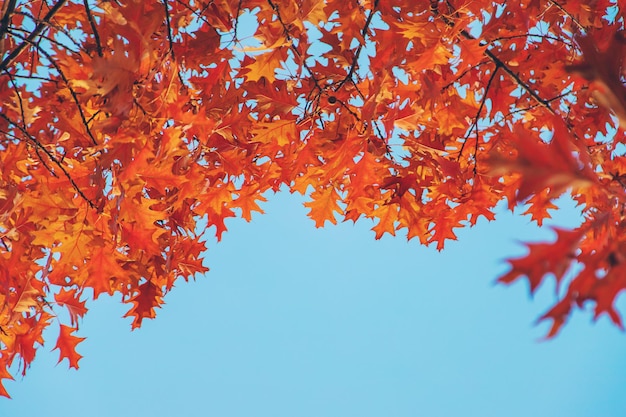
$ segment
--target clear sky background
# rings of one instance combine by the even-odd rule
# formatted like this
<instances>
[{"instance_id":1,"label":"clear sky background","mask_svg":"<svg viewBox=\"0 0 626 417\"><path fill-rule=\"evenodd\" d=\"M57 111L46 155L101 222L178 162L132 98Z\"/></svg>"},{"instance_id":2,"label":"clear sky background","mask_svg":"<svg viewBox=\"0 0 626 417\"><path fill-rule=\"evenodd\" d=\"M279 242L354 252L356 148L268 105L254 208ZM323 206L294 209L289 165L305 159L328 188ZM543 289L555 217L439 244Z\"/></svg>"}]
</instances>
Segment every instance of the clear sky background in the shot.
<instances>
[{"instance_id":1,"label":"clear sky background","mask_svg":"<svg viewBox=\"0 0 626 417\"><path fill-rule=\"evenodd\" d=\"M450 242L442 253L399 237L375 241L368 221L315 229L298 197L280 193L264 206L268 214L256 216L250 224L235 218L221 243L212 245L207 257L211 272L191 283L180 282L166 298L166 305L140 329L130 332L130 319L119 318L129 309L116 298L100 297L82 323L79 334L88 338L77 350L84 355L78 371L68 369L66 360L58 366L52 331L25 378L5 382L13 400L0 399L0 417L77 416L362 417L515 416L620 417L626 416L626 336L604 318L592 325L589 313L578 312L555 341L539 342L549 325L534 326L534 322L554 298L554 288L546 284L531 302L526 282L507 287L493 284L496 277L508 269L503 259L525 253L517 242L552 237L550 230L539 230L524 217L501 213L496 221L459 232L459 242ZM559 214L553 224L572 225L578 222L577 211L568 209Z\"/></svg>"}]
</instances>

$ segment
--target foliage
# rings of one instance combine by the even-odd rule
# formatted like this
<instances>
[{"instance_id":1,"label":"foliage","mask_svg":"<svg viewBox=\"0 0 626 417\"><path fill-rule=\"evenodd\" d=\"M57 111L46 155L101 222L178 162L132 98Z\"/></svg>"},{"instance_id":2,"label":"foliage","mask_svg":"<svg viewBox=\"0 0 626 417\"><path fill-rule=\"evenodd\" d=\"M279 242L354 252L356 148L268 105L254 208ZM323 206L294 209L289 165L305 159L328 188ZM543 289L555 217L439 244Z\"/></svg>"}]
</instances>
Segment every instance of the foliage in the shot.
<instances>
[{"instance_id":1,"label":"foliage","mask_svg":"<svg viewBox=\"0 0 626 417\"><path fill-rule=\"evenodd\" d=\"M58 322L60 359L67 358L71 367L78 367L78 321L87 311L86 300L117 293L130 308L133 329L153 316L176 281L207 272L200 255L205 251L204 228L214 228L218 241L226 229L225 218L236 216L249 220L267 194L282 187L310 196L309 214L317 227L343 220L373 219L376 238L403 230L408 237L441 249L457 228L475 224L481 215L492 221L495 205L506 199L511 209L522 202L539 226L547 218L556 198L569 193L582 207L585 221L575 230L556 230L556 242L530 244L528 256L510 261L511 270L499 280L507 284L526 276L533 292L550 276L561 286L561 299L540 319L554 323L547 337L555 336L572 310L590 304L595 318L605 313L621 328L623 323L613 301L626 286L626 161L621 144L626 123L626 90L622 84L624 47L624 1L532 0L513 2L478 0L158 0L3 0L0 33L0 378L11 378L8 368L19 358L24 374L43 343L42 331ZM67 308L67 322L58 314Z\"/></svg>"}]
</instances>

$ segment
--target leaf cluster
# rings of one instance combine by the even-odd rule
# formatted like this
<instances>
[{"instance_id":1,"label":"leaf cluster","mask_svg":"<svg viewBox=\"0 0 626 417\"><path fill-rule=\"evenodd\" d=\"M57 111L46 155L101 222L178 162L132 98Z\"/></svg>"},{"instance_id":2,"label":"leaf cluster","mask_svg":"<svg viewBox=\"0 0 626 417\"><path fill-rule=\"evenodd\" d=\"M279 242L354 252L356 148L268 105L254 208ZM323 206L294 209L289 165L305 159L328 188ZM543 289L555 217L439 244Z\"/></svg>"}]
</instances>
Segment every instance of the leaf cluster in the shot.
<instances>
[{"instance_id":1,"label":"leaf cluster","mask_svg":"<svg viewBox=\"0 0 626 417\"><path fill-rule=\"evenodd\" d=\"M626 91L623 85L624 26L623 1L535 0L522 2L375 0L54 0L4 0L0 26L0 378L10 378L9 367L19 358L25 373L50 323L58 323L60 357L78 368L76 330L90 300L117 293L128 306L133 328L152 317L176 282L205 272L206 230L213 230L218 241L226 230L225 219L237 216L249 220L268 194L284 188L309 196L309 215L318 227L341 220L372 219L375 238L400 232L441 250L459 227L475 224L481 216L493 221L495 206L505 199L511 209L521 203L540 226L559 196L570 194L584 210L584 222L575 230L558 230L555 243L529 244L529 255L511 262L511 270L499 280L507 284L526 276L533 292L549 276L563 287L558 301L541 319L553 320L548 337L556 334L572 310L590 303L595 317L605 313L621 328L622 321L613 301L626 286L625 194L626 160L621 153L626 114Z\"/></svg>"}]
</instances>

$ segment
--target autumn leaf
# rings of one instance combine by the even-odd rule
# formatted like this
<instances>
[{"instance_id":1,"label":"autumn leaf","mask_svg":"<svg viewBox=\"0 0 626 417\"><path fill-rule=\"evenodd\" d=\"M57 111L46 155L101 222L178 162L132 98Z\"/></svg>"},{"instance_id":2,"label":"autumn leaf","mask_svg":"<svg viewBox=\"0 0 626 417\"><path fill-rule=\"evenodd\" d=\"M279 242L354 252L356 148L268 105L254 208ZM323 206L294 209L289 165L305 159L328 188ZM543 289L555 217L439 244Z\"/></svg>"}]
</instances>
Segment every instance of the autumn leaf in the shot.
<instances>
[{"instance_id":1,"label":"autumn leaf","mask_svg":"<svg viewBox=\"0 0 626 417\"><path fill-rule=\"evenodd\" d=\"M268 81L271 82L275 81L276 77L276 70L282 67L282 63L285 59L285 52L281 47L268 52L259 54L253 59L248 59L249 64L243 66L247 71L245 74L248 81L258 81L264 78Z\"/></svg>"},{"instance_id":2,"label":"autumn leaf","mask_svg":"<svg viewBox=\"0 0 626 417\"><path fill-rule=\"evenodd\" d=\"M3 361L0 361L0 396L4 396L5 397L10 398L10 396L8 392L2 383L2 379L7 379L11 380L15 379L13 377L7 368Z\"/></svg>"},{"instance_id":3,"label":"autumn leaf","mask_svg":"<svg viewBox=\"0 0 626 417\"><path fill-rule=\"evenodd\" d=\"M120 279L126 276L129 272L121 267L122 257L114 254L113 249L109 247L103 242L98 242L91 255L88 271L89 272L84 281L83 285L87 286L93 290L93 298L97 299L101 293L109 294L113 292L114 288L110 283L116 279Z\"/></svg>"},{"instance_id":4,"label":"autumn leaf","mask_svg":"<svg viewBox=\"0 0 626 417\"><path fill-rule=\"evenodd\" d=\"M59 363L65 358L67 358L69 362L69 366L72 368L78 369L78 361L83 357L76 352L76 346L86 338L83 338L71 335L78 329L60 324L60 332L54 349L59 349L59 353L60 357L58 363Z\"/></svg>"},{"instance_id":5,"label":"autumn leaf","mask_svg":"<svg viewBox=\"0 0 626 417\"><path fill-rule=\"evenodd\" d=\"M559 209L557 205L553 204L552 199L548 194L545 189L543 192L535 194L527 200L528 208L523 214L531 214L531 219L536 221L539 226L542 226L544 220L551 218L549 210L554 210Z\"/></svg>"},{"instance_id":6,"label":"autumn leaf","mask_svg":"<svg viewBox=\"0 0 626 417\"><path fill-rule=\"evenodd\" d=\"M396 232L396 223L398 220L398 209L397 205L393 204L385 205L378 208L375 212L376 216L379 220L378 222L372 229L375 233L375 238L380 239L385 233L389 233L390 235L395 236Z\"/></svg>"},{"instance_id":7,"label":"autumn leaf","mask_svg":"<svg viewBox=\"0 0 626 417\"><path fill-rule=\"evenodd\" d=\"M626 88L622 81L624 51L626 51L626 40L623 32L616 32L611 38L610 42L603 51L599 51L593 39L588 36L581 36L576 39L582 50L582 62L567 66L568 71L580 75L590 82L594 96L601 105L614 112L622 128L626 127Z\"/></svg>"},{"instance_id":8,"label":"autumn leaf","mask_svg":"<svg viewBox=\"0 0 626 417\"><path fill-rule=\"evenodd\" d=\"M552 320L551 327L548 333L544 338L547 339L554 337L562 327L565 323L570 313L572 306L572 302L568 298L564 298L558 302L548 311L540 317L538 321L540 322L548 319Z\"/></svg>"},{"instance_id":9,"label":"autumn leaf","mask_svg":"<svg viewBox=\"0 0 626 417\"><path fill-rule=\"evenodd\" d=\"M308 216L315 221L315 227L323 227L326 221L330 221L333 225L337 223L335 216L335 213L343 214L343 211L337 202L341 199L333 186L317 190L311 194L312 201L304 203L304 206L310 209Z\"/></svg>"},{"instance_id":10,"label":"autumn leaf","mask_svg":"<svg viewBox=\"0 0 626 417\"><path fill-rule=\"evenodd\" d=\"M553 228L557 235L557 240L553 243L533 243L527 245L529 252L526 256L508 261L511 266L511 270L497 280L502 283L509 284L515 281L521 277L526 277L530 285L530 291L532 295L542 282L544 277L549 274L553 274L558 284L572 264L576 247L585 230L580 229L574 230L568 230Z\"/></svg>"},{"instance_id":11,"label":"autumn leaf","mask_svg":"<svg viewBox=\"0 0 626 417\"><path fill-rule=\"evenodd\" d=\"M451 216L450 213L442 213L434 219L434 226L429 230L432 234L427 243L437 242L436 250L441 251L444 247L446 240L458 240L453 230L455 228L462 227L462 225Z\"/></svg>"},{"instance_id":12,"label":"autumn leaf","mask_svg":"<svg viewBox=\"0 0 626 417\"><path fill-rule=\"evenodd\" d=\"M136 295L131 300L134 306L126 313L124 317L133 317L132 328L134 329L140 327L144 318L154 318L156 315L154 308L159 307L163 304L162 297L162 292L160 288L149 281L147 281L138 287Z\"/></svg>"},{"instance_id":13,"label":"autumn leaf","mask_svg":"<svg viewBox=\"0 0 626 417\"><path fill-rule=\"evenodd\" d=\"M14 312L19 313L29 312L31 308L35 308L39 306L41 302L40 299L44 294L44 282L37 280L34 276L30 276L24 282L25 285L21 288L18 288L16 292L16 299L12 309Z\"/></svg>"},{"instance_id":14,"label":"autumn leaf","mask_svg":"<svg viewBox=\"0 0 626 417\"><path fill-rule=\"evenodd\" d=\"M234 202L242 211L241 216L244 219L249 222L252 220L252 212L257 212L263 214L264 212L261 208L257 203L258 201L264 202L268 200L260 194L258 188L253 187L245 194L240 194Z\"/></svg>"},{"instance_id":15,"label":"autumn leaf","mask_svg":"<svg viewBox=\"0 0 626 417\"><path fill-rule=\"evenodd\" d=\"M77 294L77 290L74 288L67 290L64 288L58 293L54 294L54 298L57 303L61 306L65 306L67 308L70 315L70 321L72 326L77 326L78 322L78 318L82 318L88 311L85 305L85 301L80 301L80 294Z\"/></svg>"},{"instance_id":16,"label":"autumn leaf","mask_svg":"<svg viewBox=\"0 0 626 417\"><path fill-rule=\"evenodd\" d=\"M253 140L265 144L275 144L279 146L285 146L295 139L296 135L296 124L294 120L274 120L276 121L262 123L258 123L256 127L251 130Z\"/></svg>"}]
</instances>

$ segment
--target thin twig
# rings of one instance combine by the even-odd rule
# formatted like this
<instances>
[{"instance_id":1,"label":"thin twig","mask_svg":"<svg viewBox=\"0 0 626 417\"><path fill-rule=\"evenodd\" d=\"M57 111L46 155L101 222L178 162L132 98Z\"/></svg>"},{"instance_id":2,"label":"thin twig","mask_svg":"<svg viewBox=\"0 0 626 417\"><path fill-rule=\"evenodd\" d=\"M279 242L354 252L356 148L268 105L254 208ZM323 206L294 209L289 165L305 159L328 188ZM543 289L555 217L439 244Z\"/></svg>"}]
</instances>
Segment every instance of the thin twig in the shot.
<instances>
[{"instance_id":1,"label":"thin twig","mask_svg":"<svg viewBox=\"0 0 626 417\"><path fill-rule=\"evenodd\" d=\"M14 77L6 70L5 73L9 78L10 82L13 87L18 98L18 102L20 110L22 125L23 129L27 129L25 112L24 108L23 99L18 87L14 80ZM39 159L43 161L40 152L39 148L35 148L35 152L36 152ZM49 167L44 163L44 166L50 171Z\"/></svg>"},{"instance_id":2,"label":"thin twig","mask_svg":"<svg viewBox=\"0 0 626 417\"><path fill-rule=\"evenodd\" d=\"M233 38L231 42L237 43L237 34L239 18L241 11L242 4L242 0L239 0L238 2L236 14L234 21L233 30Z\"/></svg>"},{"instance_id":3,"label":"thin twig","mask_svg":"<svg viewBox=\"0 0 626 417\"><path fill-rule=\"evenodd\" d=\"M284 35L288 42L290 40L290 49L301 59L302 65L309 73L311 78L314 82L316 88L322 93L326 89L320 85L319 81L312 70L306 62L306 60L298 49L292 41L292 37L286 25L282 19L278 5L271 0L267 0L268 3L273 10L276 14L278 20L283 28Z\"/></svg>"},{"instance_id":4,"label":"thin twig","mask_svg":"<svg viewBox=\"0 0 626 417\"><path fill-rule=\"evenodd\" d=\"M493 62L498 66L514 80L516 84L526 91L530 96L542 106L548 110L551 114L556 115L556 113L547 101L542 98L508 66L493 53L489 49L485 49L484 54ZM438 0L430 0L430 9L433 14L441 19L444 23L450 27L454 27L455 26L454 22L444 15L441 14L438 9ZM477 40L466 30L464 29L459 32L465 39L472 40ZM481 43L482 47L487 45L486 41L482 41Z\"/></svg>"},{"instance_id":5,"label":"thin twig","mask_svg":"<svg viewBox=\"0 0 626 417\"><path fill-rule=\"evenodd\" d=\"M2 42L4 37L7 33L9 26L10 20L16 5L16 0L8 0L3 4L2 13L2 17L0 21L0 42ZM0 50L0 53L3 53L5 51Z\"/></svg>"},{"instance_id":6,"label":"thin twig","mask_svg":"<svg viewBox=\"0 0 626 417\"><path fill-rule=\"evenodd\" d=\"M22 120L22 124L25 129L26 127L26 121L25 112L23 104L23 100L21 94L12 74L5 72L8 76L11 84L17 96Z\"/></svg>"},{"instance_id":7,"label":"thin twig","mask_svg":"<svg viewBox=\"0 0 626 417\"><path fill-rule=\"evenodd\" d=\"M493 122L496 123L501 123L508 118L516 114L528 111L536 108L542 106L538 103L522 108L517 108L511 111L505 115L500 116L500 118L496 119L494 117ZM552 98L545 100L549 103L560 99L572 93L571 89Z\"/></svg>"},{"instance_id":8,"label":"thin twig","mask_svg":"<svg viewBox=\"0 0 626 417\"><path fill-rule=\"evenodd\" d=\"M167 0L163 0L163 4L165 13L167 32L168 41L169 45L169 52L171 56L173 61L175 61L176 60L173 46L174 44L173 40L171 22L169 10L168 1Z\"/></svg>"},{"instance_id":9,"label":"thin twig","mask_svg":"<svg viewBox=\"0 0 626 417\"><path fill-rule=\"evenodd\" d=\"M39 160L45 168L53 177L58 178L58 176L54 171L46 162L42 157L39 147L35 147L35 151ZM11 138L18 142L22 141L24 140L20 137L8 131L4 130L0 130L0 134Z\"/></svg>"},{"instance_id":10,"label":"thin twig","mask_svg":"<svg viewBox=\"0 0 626 417\"><path fill-rule=\"evenodd\" d=\"M470 128L465 136L464 140L461 146L457 160L461 158L467 140L471 134L475 130L476 132L476 149L474 157L476 161L476 156L479 138L478 135L478 124L481 113L485 105L488 95L491 86L498 72L501 67L497 64L491 75L487 83L478 109L476 115ZM476 173L477 165L475 162L474 168L474 172Z\"/></svg>"},{"instance_id":11,"label":"thin twig","mask_svg":"<svg viewBox=\"0 0 626 417\"><path fill-rule=\"evenodd\" d=\"M79 196L86 201L91 208L97 209L96 205L88 198L78 186L67 170L58 159L56 159L52 153L24 128L4 114L0 112L0 117L2 118L10 124L15 126L19 130L33 143L35 147L42 150L48 157L63 173ZM53 176L57 177L53 170L48 167L42 159L44 165Z\"/></svg>"},{"instance_id":12,"label":"thin twig","mask_svg":"<svg viewBox=\"0 0 626 417\"><path fill-rule=\"evenodd\" d=\"M46 57L50 63L57 71L64 82L70 93L77 107L82 122L85 127L87 133L91 140L94 145L97 145L97 142L94 136L89 127L86 117L84 113L81 105L78 99L78 95L71 86L69 81L61 69L50 54L41 47L37 45L33 45L37 48L37 51ZM16 34L14 35L24 40L24 42L30 42L29 40L19 35Z\"/></svg>"},{"instance_id":13,"label":"thin twig","mask_svg":"<svg viewBox=\"0 0 626 417\"><path fill-rule=\"evenodd\" d=\"M22 11L15 11L14 15L20 15L26 17L31 20L36 24L41 23L60 32L64 34L67 38L74 46L80 50L87 51L74 37L71 32L64 27L54 23L52 18L50 22L46 22L35 16L29 13ZM67 45L65 45L67 49L73 53L79 53L69 48ZM40 37L50 40L50 38L40 34ZM23 32L30 33L23 29L22 29ZM12 27L13 31L18 28Z\"/></svg>"},{"instance_id":14,"label":"thin twig","mask_svg":"<svg viewBox=\"0 0 626 417\"><path fill-rule=\"evenodd\" d=\"M352 77L358 65L358 60L360 56L362 50L364 46L361 42L358 47L353 58L353 61L348 73L341 82L340 82L335 86L334 91L338 91L348 80L352 80ZM372 9L370 10L363 28L361 32L363 39L367 36L371 22L375 13L377 12L378 0L375 0L374 4Z\"/></svg>"},{"instance_id":15,"label":"thin twig","mask_svg":"<svg viewBox=\"0 0 626 417\"><path fill-rule=\"evenodd\" d=\"M441 88L441 92L443 92L454 85L455 83L459 82L461 78L462 78L473 70L477 69L480 66L484 64L490 62L487 60L483 60L475 65L469 68L468 68L460 74L452 81L447 84L443 87Z\"/></svg>"},{"instance_id":16,"label":"thin twig","mask_svg":"<svg viewBox=\"0 0 626 417\"><path fill-rule=\"evenodd\" d=\"M53 82L58 82L58 81L51 78L42 76L34 75L29 75L11 74L11 76L15 78L19 78L31 80L35 80ZM8 74L9 73L5 71L5 73L7 73Z\"/></svg>"},{"instance_id":17,"label":"thin twig","mask_svg":"<svg viewBox=\"0 0 626 417\"><path fill-rule=\"evenodd\" d=\"M168 41L169 46L168 47L169 53L173 62L176 62L176 58L174 50L174 43L170 12L169 11L168 0L163 0L166 21ZM186 85L178 66L176 66L178 78L182 86Z\"/></svg>"},{"instance_id":18,"label":"thin twig","mask_svg":"<svg viewBox=\"0 0 626 417\"><path fill-rule=\"evenodd\" d=\"M180 0L174 0L188 10L199 19L206 23L211 27L213 28L213 27L207 19L207 18L202 15L202 12L209 6L207 6L201 11L200 12L194 9L187 4Z\"/></svg>"},{"instance_id":19,"label":"thin twig","mask_svg":"<svg viewBox=\"0 0 626 417\"><path fill-rule=\"evenodd\" d=\"M33 44L35 39L44 29L48 24L53 16L58 12L67 0L59 0L48 12L41 21L24 41L14 49L11 52L0 64L0 71L3 71L8 68L27 46Z\"/></svg>"},{"instance_id":20,"label":"thin twig","mask_svg":"<svg viewBox=\"0 0 626 417\"><path fill-rule=\"evenodd\" d=\"M572 46L572 44L564 39L549 35L534 34L530 33L523 34L513 35L497 37L489 40L488 43L491 44L500 41L505 40L509 40L523 38L537 38L550 40L555 42L559 42L564 44L568 46Z\"/></svg>"},{"instance_id":21,"label":"thin twig","mask_svg":"<svg viewBox=\"0 0 626 417\"><path fill-rule=\"evenodd\" d=\"M100 38L95 21L92 14L87 0L83 0L86 13L89 22L93 33L96 44L96 50L99 57L103 57L103 52Z\"/></svg>"},{"instance_id":22,"label":"thin twig","mask_svg":"<svg viewBox=\"0 0 626 417\"><path fill-rule=\"evenodd\" d=\"M66 50L79 56L80 52L74 50L68 46L68 44L61 42L43 34L42 33L37 41L45 40ZM15 36L20 37L20 39L26 39L26 34L30 33L28 31L20 28L11 27L8 30L9 33ZM38 48L41 48L39 44L40 43L34 44L32 45ZM20 35L16 32L21 32L25 35Z\"/></svg>"},{"instance_id":23,"label":"thin twig","mask_svg":"<svg viewBox=\"0 0 626 417\"><path fill-rule=\"evenodd\" d=\"M556 7L568 17L573 21L578 28L584 32L586 32L586 28L572 15L566 10L565 10L563 6L557 2L553 0L548 0L549 2L550 3Z\"/></svg>"},{"instance_id":24,"label":"thin twig","mask_svg":"<svg viewBox=\"0 0 626 417\"><path fill-rule=\"evenodd\" d=\"M542 106L546 108L551 114L556 115L555 110L551 107L549 102L544 99L519 77L519 75L512 71L510 67L509 67L489 50L485 50L485 55L487 55L495 64L500 66L505 73L506 73L521 87L536 101Z\"/></svg>"}]
</instances>

